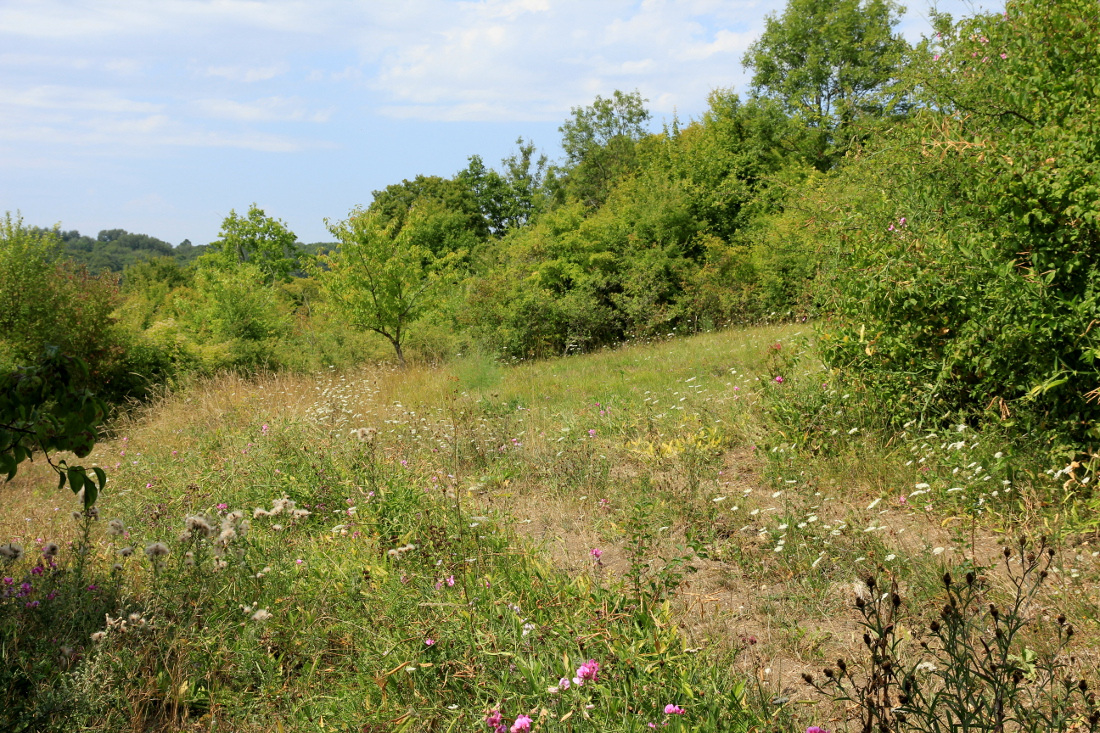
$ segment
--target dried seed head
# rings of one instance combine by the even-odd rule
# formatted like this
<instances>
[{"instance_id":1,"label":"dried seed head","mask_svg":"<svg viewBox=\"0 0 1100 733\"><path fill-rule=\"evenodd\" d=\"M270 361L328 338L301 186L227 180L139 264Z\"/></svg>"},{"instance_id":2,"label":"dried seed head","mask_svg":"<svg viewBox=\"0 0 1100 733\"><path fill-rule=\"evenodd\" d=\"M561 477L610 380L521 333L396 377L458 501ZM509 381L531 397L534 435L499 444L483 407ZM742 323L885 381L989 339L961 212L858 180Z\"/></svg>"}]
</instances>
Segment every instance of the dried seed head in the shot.
<instances>
[{"instance_id":1,"label":"dried seed head","mask_svg":"<svg viewBox=\"0 0 1100 733\"><path fill-rule=\"evenodd\" d=\"M1049 558L1053 559L1055 556L1055 549L1053 548L1047 548L1047 554Z\"/></svg>"},{"instance_id":2,"label":"dried seed head","mask_svg":"<svg viewBox=\"0 0 1100 733\"><path fill-rule=\"evenodd\" d=\"M995 620L999 618L999 611L994 604L990 603L989 606L989 612L993 619Z\"/></svg>"},{"instance_id":3,"label":"dried seed head","mask_svg":"<svg viewBox=\"0 0 1100 733\"><path fill-rule=\"evenodd\" d=\"M930 624L930 628L933 633L937 633L941 630L941 626L938 621L934 621Z\"/></svg>"},{"instance_id":4,"label":"dried seed head","mask_svg":"<svg viewBox=\"0 0 1100 733\"><path fill-rule=\"evenodd\" d=\"M831 668L826 668L823 670L823 674L826 678L833 679L835 674L834 670Z\"/></svg>"},{"instance_id":5,"label":"dried seed head","mask_svg":"<svg viewBox=\"0 0 1100 733\"><path fill-rule=\"evenodd\" d=\"M1088 688L1088 682L1084 679L1080 679L1078 682L1078 687L1081 692L1087 692Z\"/></svg>"},{"instance_id":6,"label":"dried seed head","mask_svg":"<svg viewBox=\"0 0 1100 733\"><path fill-rule=\"evenodd\" d=\"M864 581L869 590L874 590L876 586L876 582L874 577L869 577Z\"/></svg>"},{"instance_id":7,"label":"dried seed head","mask_svg":"<svg viewBox=\"0 0 1100 733\"><path fill-rule=\"evenodd\" d=\"M845 661L841 658L842 659L837 659L836 663L838 667L842 673L847 673L847 667Z\"/></svg>"},{"instance_id":8,"label":"dried seed head","mask_svg":"<svg viewBox=\"0 0 1100 733\"><path fill-rule=\"evenodd\" d=\"M975 582L976 578L975 574L971 571L966 574L966 582L968 586L973 586L974 582Z\"/></svg>"},{"instance_id":9,"label":"dried seed head","mask_svg":"<svg viewBox=\"0 0 1100 733\"><path fill-rule=\"evenodd\" d=\"M1003 548L1003 554L1006 559L1010 558L1012 554L1012 550L1008 547L1007 546Z\"/></svg>"},{"instance_id":10,"label":"dried seed head","mask_svg":"<svg viewBox=\"0 0 1100 733\"><path fill-rule=\"evenodd\" d=\"M808 673L802 673L802 678L806 683L810 685L814 685L814 679L812 675Z\"/></svg>"},{"instance_id":11,"label":"dried seed head","mask_svg":"<svg viewBox=\"0 0 1100 733\"><path fill-rule=\"evenodd\" d=\"M899 593L893 593L891 598L892 604L894 608L898 608L901 604L901 599Z\"/></svg>"},{"instance_id":12,"label":"dried seed head","mask_svg":"<svg viewBox=\"0 0 1100 733\"><path fill-rule=\"evenodd\" d=\"M1057 620L1058 624L1064 626L1066 623L1066 617L1064 614L1060 614L1057 618Z\"/></svg>"},{"instance_id":13,"label":"dried seed head","mask_svg":"<svg viewBox=\"0 0 1100 733\"><path fill-rule=\"evenodd\" d=\"M946 588L950 589L952 582L952 578L949 572L943 575L942 581Z\"/></svg>"}]
</instances>

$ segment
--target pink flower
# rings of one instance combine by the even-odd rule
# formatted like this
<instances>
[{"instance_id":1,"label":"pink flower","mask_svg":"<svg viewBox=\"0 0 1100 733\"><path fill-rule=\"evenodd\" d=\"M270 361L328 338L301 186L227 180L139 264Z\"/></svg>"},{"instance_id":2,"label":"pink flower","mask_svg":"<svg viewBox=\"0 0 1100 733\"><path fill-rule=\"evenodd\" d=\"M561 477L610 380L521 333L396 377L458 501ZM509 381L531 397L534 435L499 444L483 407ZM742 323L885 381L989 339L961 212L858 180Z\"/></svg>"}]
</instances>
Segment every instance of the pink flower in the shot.
<instances>
[{"instance_id":1,"label":"pink flower","mask_svg":"<svg viewBox=\"0 0 1100 733\"><path fill-rule=\"evenodd\" d=\"M559 690L568 690L571 685L570 680L564 677L559 680L558 685Z\"/></svg>"},{"instance_id":2,"label":"pink flower","mask_svg":"<svg viewBox=\"0 0 1100 733\"><path fill-rule=\"evenodd\" d=\"M504 733L506 729L502 721L502 714L500 710L494 709L485 717L485 723L496 733Z\"/></svg>"},{"instance_id":3,"label":"pink flower","mask_svg":"<svg viewBox=\"0 0 1100 733\"><path fill-rule=\"evenodd\" d=\"M597 548L593 548L590 552L590 554L595 560L599 561L603 553L601 549Z\"/></svg>"},{"instance_id":4,"label":"pink flower","mask_svg":"<svg viewBox=\"0 0 1100 733\"><path fill-rule=\"evenodd\" d=\"M1000 54L1000 58L1003 59L1007 59L1007 54L1003 52Z\"/></svg>"},{"instance_id":5,"label":"pink flower","mask_svg":"<svg viewBox=\"0 0 1100 733\"><path fill-rule=\"evenodd\" d=\"M455 579L453 575L450 575L446 580L446 584L450 587L455 585Z\"/></svg>"},{"instance_id":6,"label":"pink flower","mask_svg":"<svg viewBox=\"0 0 1100 733\"><path fill-rule=\"evenodd\" d=\"M262 435L266 435L268 433L269 429L269 425L265 423L261 426L261 433Z\"/></svg>"},{"instance_id":7,"label":"pink flower","mask_svg":"<svg viewBox=\"0 0 1100 733\"><path fill-rule=\"evenodd\" d=\"M530 731L532 722L531 718L525 715L519 715L513 724L509 729L510 733L518 733Z\"/></svg>"},{"instance_id":8,"label":"pink flower","mask_svg":"<svg viewBox=\"0 0 1100 733\"><path fill-rule=\"evenodd\" d=\"M426 638L424 642L426 646L431 646L435 644L436 642L435 640L430 638Z\"/></svg>"},{"instance_id":9,"label":"pink flower","mask_svg":"<svg viewBox=\"0 0 1100 733\"><path fill-rule=\"evenodd\" d=\"M940 54L936 54L932 57L934 61L938 61L940 58Z\"/></svg>"},{"instance_id":10,"label":"pink flower","mask_svg":"<svg viewBox=\"0 0 1100 733\"><path fill-rule=\"evenodd\" d=\"M576 676L572 680L574 684L583 685L585 681L589 681L594 682L598 680L599 664L594 659L590 659L579 667L576 672Z\"/></svg>"},{"instance_id":11,"label":"pink flower","mask_svg":"<svg viewBox=\"0 0 1100 733\"><path fill-rule=\"evenodd\" d=\"M595 429L590 429L589 428L588 433L590 437L595 437L597 433Z\"/></svg>"},{"instance_id":12,"label":"pink flower","mask_svg":"<svg viewBox=\"0 0 1100 733\"><path fill-rule=\"evenodd\" d=\"M806 729L806 733L830 733L830 731L826 729L816 726L811 726Z\"/></svg>"},{"instance_id":13,"label":"pink flower","mask_svg":"<svg viewBox=\"0 0 1100 733\"><path fill-rule=\"evenodd\" d=\"M776 376L774 380L777 383L781 384L784 382L784 378L781 376Z\"/></svg>"},{"instance_id":14,"label":"pink flower","mask_svg":"<svg viewBox=\"0 0 1100 733\"><path fill-rule=\"evenodd\" d=\"M683 715L686 711L682 708L677 705L669 703L671 704L666 705L663 712L667 715Z\"/></svg>"}]
</instances>

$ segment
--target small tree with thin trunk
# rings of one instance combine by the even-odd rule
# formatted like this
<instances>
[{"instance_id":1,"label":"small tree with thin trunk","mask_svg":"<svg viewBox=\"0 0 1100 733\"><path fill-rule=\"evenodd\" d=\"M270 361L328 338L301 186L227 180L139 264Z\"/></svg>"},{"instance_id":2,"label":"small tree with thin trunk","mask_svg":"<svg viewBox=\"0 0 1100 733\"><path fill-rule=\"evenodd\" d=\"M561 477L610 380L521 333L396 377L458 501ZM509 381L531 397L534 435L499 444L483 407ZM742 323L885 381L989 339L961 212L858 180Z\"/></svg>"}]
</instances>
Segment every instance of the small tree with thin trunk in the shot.
<instances>
[{"instance_id":1,"label":"small tree with thin trunk","mask_svg":"<svg viewBox=\"0 0 1100 733\"><path fill-rule=\"evenodd\" d=\"M469 248L460 246L472 238L450 210L428 203L421 203L412 207L399 230L393 222L386 226L378 212L360 209L353 210L347 220L328 226L341 245L335 251L318 258L318 277L331 302L355 327L376 332L386 338L393 346L400 365L405 365L403 345L410 327L431 307L440 291L455 282Z\"/></svg>"}]
</instances>

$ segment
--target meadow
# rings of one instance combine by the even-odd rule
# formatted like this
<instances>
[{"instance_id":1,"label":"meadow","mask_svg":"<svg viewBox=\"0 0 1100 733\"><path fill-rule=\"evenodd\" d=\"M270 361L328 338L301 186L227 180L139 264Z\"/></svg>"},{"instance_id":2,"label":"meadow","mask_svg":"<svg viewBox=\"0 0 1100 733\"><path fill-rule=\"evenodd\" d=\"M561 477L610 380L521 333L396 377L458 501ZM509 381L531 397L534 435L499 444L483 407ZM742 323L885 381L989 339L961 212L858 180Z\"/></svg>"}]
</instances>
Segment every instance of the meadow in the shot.
<instances>
[{"instance_id":1,"label":"meadow","mask_svg":"<svg viewBox=\"0 0 1100 733\"><path fill-rule=\"evenodd\" d=\"M304 375L214 376L164 394L116 419L90 459L108 471L110 480L90 516L39 460L3 488L0 574L0 729L9 730L168 731L575 731L1004 730L1094 730L1100 552L1087 508L1090 486L1079 465L1035 466L1023 447L960 425L947 431L891 431L867 401L843 392L815 355L814 331L804 324L723 331L511 366L471 353L445 366L375 367Z\"/></svg>"}]
</instances>

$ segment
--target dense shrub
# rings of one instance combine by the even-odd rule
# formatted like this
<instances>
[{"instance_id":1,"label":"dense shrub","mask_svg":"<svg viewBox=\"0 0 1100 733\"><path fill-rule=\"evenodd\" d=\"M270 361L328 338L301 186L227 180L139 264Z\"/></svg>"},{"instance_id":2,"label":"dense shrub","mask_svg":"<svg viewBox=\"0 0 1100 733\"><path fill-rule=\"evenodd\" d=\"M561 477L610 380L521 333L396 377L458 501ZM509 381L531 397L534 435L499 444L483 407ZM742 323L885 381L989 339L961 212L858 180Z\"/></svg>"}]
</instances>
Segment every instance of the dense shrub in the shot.
<instances>
[{"instance_id":1,"label":"dense shrub","mask_svg":"<svg viewBox=\"0 0 1100 733\"><path fill-rule=\"evenodd\" d=\"M1097 195L1100 179L1095 163L1100 153L1100 92L1085 70L1095 67L1100 46L1100 15L1092 2L1060 0L1054 4L1023 0L1009 3L1004 14L978 16L951 26L942 18L940 40L922 48L912 74L925 106L906 125L880 131L857 153L820 201L821 230L836 251L835 306L839 319L823 329L831 364L849 367L901 420L981 415L1081 445L1095 440L1098 334L1094 327L1100 308L1096 263L1100 248Z\"/></svg>"}]
</instances>

